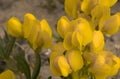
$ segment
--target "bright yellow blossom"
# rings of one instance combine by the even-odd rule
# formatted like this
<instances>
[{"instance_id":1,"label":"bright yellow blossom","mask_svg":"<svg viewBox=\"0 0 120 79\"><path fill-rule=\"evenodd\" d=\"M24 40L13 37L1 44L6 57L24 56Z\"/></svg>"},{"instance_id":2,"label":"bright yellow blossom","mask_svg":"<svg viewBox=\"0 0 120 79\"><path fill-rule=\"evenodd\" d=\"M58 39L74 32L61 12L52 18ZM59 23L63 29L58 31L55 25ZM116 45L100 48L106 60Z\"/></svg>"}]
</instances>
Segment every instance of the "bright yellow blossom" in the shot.
<instances>
[{"instance_id":1,"label":"bright yellow blossom","mask_svg":"<svg viewBox=\"0 0 120 79\"><path fill-rule=\"evenodd\" d=\"M31 33L32 28L33 29L35 21L37 20L33 14L27 13L24 15L24 19L23 28L24 38L26 38L27 39Z\"/></svg>"},{"instance_id":2,"label":"bright yellow blossom","mask_svg":"<svg viewBox=\"0 0 120 79\"><path fill-rule=\"evenodd\" d=\"M66 57L68 62L69 62L71 69L75 72L79 70L83 67L84 64L82 56L80 51L73 49L75 50L70 50L66 52Z\"/></svg>"},{"instance_id":3,"label":"bright yellow blossom","mask_svg":"<svg viewBox=\"0 0 120 79\"><path fill-rule=\"evenodd\" d=\"M66 13L73 18L77 18L79 14L81 2L81 0L65 0L65 5L64 3Z\"/></svg>"},{"instance_id":4,"label":"bright yellow blossom","mask_svg":"<svg viewBox=\"0 0 120 79\"><path fill-rule=\"evenodd\" d=\"M52 31L49 25L45 19L44 21L44 19L40 21L35 18L35 16L29 13L27 13L26 15L25 13L24 20L23 28L24 38L28 40L32 48L35 50L38 48L44 47L45 48L51 47L50 46L52 42Z\"/></svg>"},{"instance_id":5,"label":"bright yellow blossom","mask_svg":"<svg viewBox=\"0 0 120 79\"><path fill-rule=\"evenodd\" d=\"M81 10L87 14L90 14L91 10L97 5L98 5L98 0L83 0L81 4Z\"/></svg>"},{"instance_id":6,"label":"bright yellow blossom","mask_svg":"<svg viewBox=\"0 0 120 79\"><path fill-rule=\"evenodd\" d=\"M87 62L88 61L90 65L89 72L91 72L95 75L96 79L101 79L99 78L104 79L108 78L107 77L115 75L118 71L120 67L120 59L112 53L113 52L102 50L104 51L101 51L97 53L92 53L94 52L88 53L86 53L85 58L86 60L87 58Z\"/></svg>"},{"instance_id":7,"label":"bright yellow blossom","mask_svg":"<svg viewBox=\"0 0 120 79\"><path fill-rule=\"evenodd\" d=\"M15 79L14 73L10 70L7 70L3 72L0 74L0 79Z\"/></svg>"},{"instance_id":8,"label":"bright yellow blossom","mask_svg":"<svg viewBox=\"0 0 120 79\"><path fill-rule=\"evenodd\" d=\"M98 26L99 24L99 22L103 22L110 17L110 8L106 6L98 5L93 9L92 8L91 14L92 18L91 18L93 23L94 23L95 26ZM98 28L99 29L101 29L100 25Z\"/></svg>"},{"instance_id":9,"label":"bright yellow blossom","mask_svg":"<svg viewBox=\"0 0 120 79\"><path fill-rule=\"evenodd\" d=\"M63 76L67 77L71 72L72 71L67 61L67 60L64 55L65 50L62 43L61 42L57 44L52 48L52 52L50 56L50 68L53 74L57 76Z\"/></svg>"},{"instance_id":10,"label":"bright yellow blossom","mask_svg":"<svg viewBox=\"0 0 120 79\"><path fill-rule=\"evenodd\" d=\"M93 38L91 45L91 50L94 51L98 51L96 52L103 50L104 46L104 37L102 32L100 31L94 31Z\"/></svg>"},{"instance_id":11,"label":"bright yellow blossom","mask_svg":"<svg viewBox=\"0 0 120 79\"><path fill-rule=\"evenodd\" d=\"M119 14L115 14L115 15L110 16L107 20L102 23L104 24L100 24L104 26L100 26L102 27L102 31L108 34L112 35L116 33L117 32L118 32L120 24L120 18Z\"/></svg>"},{"instance_id":12,"label":"bright yellow blossom","mask_svg":"<svg viewBox=\"0 0 120 79\"><path fill-rule=\"evenodd\" d=\"M14 37L22 37L22 25L20 21L18 21L20 20L15 17L10 18L7 22L7 30L8 34L9 34Z\"/></svg>"},{"instance_id":13,"label":"bright yellow blossom","mask_svg":"<svg viewBox=\"0 0 120 79\"><path fill-rule=\"evenodd\" d=\"M62 75L62 76L67 77L71 72L72 71L68 62L67 63L67 58L66 60L65 56L60 56L54 61L56 61L58 62L54 64L58 65L58 69L59 69Z\"/></svg>"},{"instance_id":14,"label":"bright yellow blossom","mask_svg":"<svg viewBox=\"0 0 120 79\"><path fill-rule=\"evenodd\" d=\"M57 76L62 76L67 77L71 72L75 72L81 69L83 66L84 65L82 55L81 57L81 52L79 50L75 49L73 49L66 51L62 43L63 42L61 42L57 44L52 48L52 52L50 56L50 68L53 74Z\"/></svg>"},{"instance_id":15,"label":"bright yellow blossom","mask_svg":"<svg viewBox=\"0 0 120 79\"><path fill-rule=\"evenodd\" d=\"M51 46L52 42L52 31L49 25L45 19L44 21L44 19L40 21L38 19L37 20L33 14L28 13L24 15L24 23L22 24L16 17L12 17L12 18L8 20L7 25L8 29L8 33L12 36L17 37L22 37L26 39L30 44L33 49L36 50L38 49L36 48L43 48L41 47L47 48Z\"/></svg>"},{"instance_id":16,"label":"bright yellow blossom","mask_svg":"<svg viewBox=\"0 0 120 79\"><path fill-rule=\"evenodd\" d=\"M80 49L81 49L82 46L85 46L91 42L93 37L93 33L90 25L88 21L83 18L77 18L79 19L72 20L70 23L70 28L71 28L73 29L69 32L68 30L68 33L66 33L63 44L64 44L65 48L68 50L74 47L76 47Z\"/></svg>"},{"instance_id":17,"label":"bright yellow blossom","mask_svg":"<svg viewBox=\"0 0 120 79\"><path fill-rule=\"evenodd\" d=\"M49 25L48 24L46 20L43 20L39 21L37 20L33 22L34 27L33 25L32 28L30 32L28 37L26 38L30 43L33 49L35 50L40 47L41 48L42 47L46 48L50 47L50 46L52 43L52 32Z\"/></svg>"},{"instance_id":18,"label":"bright yellow blossom","mask_svg":"<svg viewBox=\"0 0 120 79\"><path fill-rule=\"evenodd\" d=\"M118 0L103 0L105 1L101 0L83 0L81 4L81 10L87 14L90 14L92 10L93 9L97 6L99 5L109 7L109 8L115 4ZM100 12L99 10L98 12ZM99 9L100 9L100 8L99 7Z\"/></svg>"},{"instance_id":19,"label":"bright yellow blossom","mask_svg":"<svg viewBox=\"0 0 120 79\"><path fill-rule=\"evenodd\" d=\"M70 31L70 25L69 24L70 22L66 16L62 16L58 21L57 26L57 31L62 38L64 38L66 33Z\"/></svg>"}]
</instances>

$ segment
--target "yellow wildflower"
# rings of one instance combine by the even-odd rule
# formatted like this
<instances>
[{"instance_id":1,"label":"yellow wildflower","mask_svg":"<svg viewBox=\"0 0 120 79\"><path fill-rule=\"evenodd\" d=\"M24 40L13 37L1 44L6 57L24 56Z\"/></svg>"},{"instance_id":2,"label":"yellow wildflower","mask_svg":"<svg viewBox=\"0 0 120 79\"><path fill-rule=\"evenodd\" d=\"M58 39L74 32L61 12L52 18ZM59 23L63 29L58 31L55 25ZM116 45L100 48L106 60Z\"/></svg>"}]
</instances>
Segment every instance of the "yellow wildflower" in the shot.
<instances>
[{"instance_id":1,"label":"yellow wildflower","mask_svg":"<svg viewBox=\"0 0 120 79\"><path fill-rule=\"evenodd\" d=\"M81 4L81 10L87 14L90 14L91 10L98 4L98 0L83 0L83 2Z\"/></svg>"},{"instance_id":2,"label":"yellow wildflower","mask_svg":"<svg viewBox=\"0 0 120 79\"><path fill-rule=\"evenodd\" d=\"M51 46L52 42L52 32L49 25L48 24L46 20L41 20L40 23L37 19L36 21L34 21L32 28L27 39L30 43L33 49L35 50L40 47L41 48L42 47L47 48Z\"/></svg>"},{"instance_id":3,"label":"yellow wildflower","mask_svg":"<svg viewBox=\"0 0 120 79\"><path fill-rule=\"evenodd\" d=\"M115 15L110 16L108 19L103 22L104 23L100 25L104 25L100 27L102 27L102 31L103 31L108 34L112 35L116 33L117 32L118 32L120 24L120 18L119 14L115 14Z\"/></svg>"},{"instance_id":4,"label":"yellow wildflower","mask_svg":"<svg viewBox=\"0 0 120 79\"><path fill-rule=\"evenodd\" d=\"M70 25L69 24L70 22L66 16L62 16L58 21L57 26L57 31L62 38L64 38L66 33L70 31Z\"/></svg>"},{"instance_id":5,"label":"yellow wildflower","mask_svg":"<svg viewBox=\"0 0 120 79\"><path fill-rule=\"evenodd\" d=\"M35 18L35 16L29 13L27 13L26 15L25 13L24 19L23 30L24 38L28 40L32 48L35 50L38 48L44 47L45 48L51 47L50 46L52 42L52 31L49 25L45 19L44 21L44 19L40 21Z\"/></svg>"},{"instance_id":6,"label":"yellow wildflower","mask_svg":"<svg viewBox=\"0 0 120 79\"><path fill-rule=\"evenodd\" d=\"M73 18L77 18L79 14L81 2L81 0L65 0L65 5L64 3L66 13Z\"/></svg>"},{"instance_id":7,"label":"yellow wildflower","mask_svg":"<svg viewBox=\"0 0 120 79\"><path fill-rule=\"evenodd\" d=\"M73 49L68 51L67 51L66 55L65 55L67 59L67 61L68 61L70 66L74 73L75 72L79 70L83 67L84 64L82 56L80 51Z\"/></svg>"},{"instance_id":8,"label":"yellow wildflower","mask_svg":"<svg viewBox=\"0 0 120 79\"><path fill-rule=\"evenodd\" d=\"M75 49L73 49L66 51L62 43L62 42L58 43L52 48L52 53L50 55L50 68L53 74L57 76L62 76L67 77L71 72L75 72L81 69L83 66L84 65L81 53L79 50Z\"/></svg>"},{"instance_id":9,"label":"yellow wildflower","mask_svg":"<svg viewBox=\"0 0 120 79\"><path fill-rule=\"evenodd\" d=\"M91 18L93 23L94 23L95 26L98 26L99 24L99 22L103 22L110 17L110 8L106 6L98 5L93 9L92 8L91 14L92 18ZM99 26L98 29L101 29L101 26Z\"/></svg>"},{"instance_id":10,"label":"yellow wildflower","mask_svg":"<svg viewBox=\"0 0 120 79\"><path fill-rule=\"evenodd\" d=\"M3 72L0 74L0 79L15 79L14 73L10 70L7 70Z\"/></svg>"},{"instance_id":11,"label":"yellow wildflower","mask_svg":"<svg viewBox=\"0 0 120 79\"><path fill-rule=\"evenodd\" d=\"M105 1L101 0L83 0L81 4L81 10L87 14L90 14L92 10L93 9L97 6L99 5L109 7L109 8L114 5L117 1L118 0L103 0ZM100 8L99 7L99 9L100 9ZM100 11L99 10L99 12L100 12Z\"/></svg>"},{"instance_id":12,"label":"yellow wildflower","mask_svg":"<svg viewBox=\"0 0 120 79\"><path fill-rule=\"evenodd\" d=\"M83 45L85 46L92 41L93 35L93 33L90 25L88 21L83 18L79 18L73 21L73 26L75 26L75 31L79 32L80 36L82 36L83 39L82 44Z\"/></svg>"},{"instance_id":13,"label":"yellow wildflower","mask_svg":"<svg viewBox=\"0 0 120 79\"><path fill-rule=\"evenodd\" d=\"M93 72L91 73L95 74L96 79L101 79L99 78L105 79L110 76L111 76L115 75L118 71L120 67L120 59L112 53L113 52L103 50L103 51L98 52L98 54L96 53L90 52L92 53L86 53L85 58L86 60L87 58L87 62L88 60L90 65L89 72Z\"/></svg>"},{"instance_id":14,"label":"yellow wildflower","mask_svg":"<svg viewBox=\"0 0 120 79\"><path fill-rule=\"evenodd\" d=\"M26 38L27 39L31 33L32 28L33 29L35 21L36 21L36 19L34 15L29 13L27 13L24 15L24 19L23 28L24 38Z\"/></svg>"},{"instance_id":15,"label":"yellow wildflower","mask_svg":"<svg viewBox=\"0 0 120 79\"><path fill-rule=\"evenodd\" d=\"M20 21L18 21L20 20L15 17L10 18L7 22L7 30L8 34L9 34L14 37L22 37L23 33L22 35L22 25Z\"/></svg>"},{"instance_id":16,"label":"yellow wildflower","mask_svg":"<svg viewBox=\"0 0 120 79\"><path fill-rule=\"evenodd\" d=\"M100 31L94 31L93 38L91 45L91 50L94 51L99 51L103 50L104 46L104 37L102 32Z\"/></svg>"}]
</instances>

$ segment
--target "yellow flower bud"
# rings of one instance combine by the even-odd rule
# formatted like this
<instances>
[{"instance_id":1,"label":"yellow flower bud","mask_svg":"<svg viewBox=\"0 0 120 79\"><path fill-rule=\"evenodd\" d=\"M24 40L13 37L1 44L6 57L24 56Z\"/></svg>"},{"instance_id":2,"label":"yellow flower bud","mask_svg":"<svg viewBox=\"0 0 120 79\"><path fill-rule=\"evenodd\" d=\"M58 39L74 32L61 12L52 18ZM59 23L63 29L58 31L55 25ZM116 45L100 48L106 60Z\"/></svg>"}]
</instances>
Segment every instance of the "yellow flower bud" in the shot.
<instances>
[{"instance_id":1,"label":"yellow flower bud","mask_svg":"<svg viewBox=\"0 0 120 79\"><path fill-rule=\"evenodd\" d=\"M65 10L67 14L73 18L77 18L79 13L80 9L81 0L65 0L65 5L64 3L65 6Z\"/></svg>"},{"instance_id":2,"label":"yellow flower bud","mask_svg":"<svg viewBox=\"0 0 120 79\"><path fill-rule=\"evenodd\" d=\"M31 33L29 33L29 36L27 36L27 38L26 38L30 44L33 49L33 50L36 50L39 46L38 46L38 37L40 37L41 36L39 32L40 32L39 26L40 26L40 24L39 21L36 20L36 21L33 22L34 27L33 26L31 30L29 29L28 30L30 30L29 32ZM41 44L42 47L42 44L40 43L39 44ZM42 42L40 39L41 42ZM26 34L28 34L26 33ZM27 32L27 31L26 31Z\"/></svg>"},{"instance_id":3,"label":"yellow flower bud","mask_svg":"<svg viewBox=\"0 0 120 79\"><path fill-rule=\"evenodd\" d=\"M91 14L92 18L92 22L93 22L95 26L98 26L99 22L101 21L102 22L103 21L110 17L110 8L106 6L101 5L97 5L93 10L92 8ZM99 26L99 28L100 30L101 26ZM102 18L102 21L101 20Z\"/></svg>"},{"instance_id":4,"label":"yellow flower bud","mask_svg":"<svg viewBox=\"0 0 120 79\"><path fill-rule=\"evenodd\" d=\"M104 46L104 37L101 31L94 31L93 38L91 45L91 50L94 51L98 52L99 51L103 50Z\"/></svg>"},{"instance_id":5,"label":"yellow flower bud","mask_svg":"<svg viewBox=\"0 0 120 79\"><path fill-rule=\"evenodd\" d=\"M9 34L14 37L22 37L22 25L20 21L18 21L20 20L15 17L13 17L9 19L7 23L7 30L8 34Z\"/></svg>"},{"instance_id":6,"label":"yellow flower bud","mask_svg":"<svg viewBox=\"0 0 120 79\"><path fill-rule=\"evenodd\" d=\"M40 21L40 31L42 38L42 39L38 37L38 46L39 44L39 43L43 43L43 47L45 48L49 48L51 46L52 42L52 31L47 21L43 19L43 20ZM40 41L40 39L41 39L41 40Z\"/></svg>"},{"instance_id":7,"label":"yellow flower bud","mask_svg":"<svg viewBox=\"0 0 120 79\"><path fill-rule=\"evenodd\" d=\"M115 75L118 71L120 67L120 59L111 52L109 51L100 51L98 54L94 53L88 54L90 55L85 57L90 57L87 59L91 59L90 64L91 62L90 66L89 71L90 72L94 73L96 78L99 79L103 77L103 79L106 79L107 77Z\"/></svg>"},{"instance_id":8,"label":"yellow flower bud","mask_svg":"<svg viewBox=\"0 0 120 79\"><path fill-rule=\"evenodd\" d=\"M69 50L66 54L67 61L69 62L71 69L75 72L79 70L83 67L84 64L82 56L80 51L73 49L71 50Z\"/></svg>"},{"instance_id":9,"label":"yellow flower bud","mask_svg":"<svg viewBox=\"0 0 120 79\"><path fill-rule=\"evenodd\" d=\"M24 38L26 38L27 39L31 33L32 28L33 29L35 21L34 23L35 19L36 20L35 16L29 13L28 13L24 15L24 19L23 28Z\"/></svg>"},{"instance_id":10,"label":"yellow flower bud","mask_svg":"<svg viewBox=\"0 0 120 79\"><path fill-rule=\"evenodd\" d=\"M109 18L103 23L103 27L102 30L108 34L112 35L116 33L117 32L118 32L120 24L120 16L117 14L114 15Z\"/></svg>"},{"instance_id":11,"label":"yellow flower bud","mask_svg":"<svg viewBox=\"0 0 120 79\"><path fill-rule=\"evenodd\" d=\"M29 42L32 48L35 50L38 48L43 48L41 47L47 48L51 46L52 42L52 32L49 25L48 24L46 20L38 21L39 20L34 20L33 22L32 20L32 25L34 26L30 27L33 29L28 29L30 33L29 32L29 37L28 35L26 39L29 41Z\"/></svg>"},{"instance_id":12,"label":"yellow flower bud","mask_svg":"<svg viewBox=\"0 0 120 79\"><path fill-rule=\"evenodd\" d=\"M75 22L74 25L76 25L75 31L79 32L80 33L80 37L81 35L83 39L82 44L83 45L85 46L92 41L93 35L93 34L92 30L88 21L83 18L79 18L74 21Z\"/></svg>"},{"instance_id":13,"label":"yellow flower bud","mask_svg":"<svg viewBox=\"0 0 120 79\"><path fill-rule=\"evenodd\" d=\"M61 74L65 77L67 77L71 72L72 71L65 57L66 56L59 56L58 59L58 63L57 63L61 72Z\"/></svg>"},{"instance_id":14,"label":"yellow flower bud","mask_svg":"<svg viewBox=\"0 0 120 79\"><path fill-rule=\"evenodd\" d=\"M8 70L4 71L4 72L0 74L0 79L15 79L14 73L10 70Z\"/></svg>"},{"instance_id":15,"label":"yellow flower bud","mask_svg":"<svg viewBox=\"0 0 120 79\"><path fill-rule=\"evenodd\" d=\"M62 76L67 77L71 72L72 71L65 57L65 56L62 55L57 57L53 60L55 61L51 61L50 66L52 73L57 76Z\"/></svg>"},{"instance_id":16,"label":"yellow flower bud","mask_svg":"<svg viewBox=\"0 0 120 79\"><path fill-rule=\"evenodd\" d=\"M81 10L87 14L90 14L91 10L98 4L98 0L83 0L83 2L81 4Z\"/></svg>"},{"instance_id":17,"label":"yellow flower bud","mask_svg":"<svg viewBox=\"0 0 120 79\"><path fill-rule=\"evenodd\" d=\"M62 42L60 42L56 44L52 47L52 53L50 55L50 69L54 75L59 76L61 76L61 74L60 70L56 69L56 67L55 67L57 62L56 58L59 56L63 55L63 54L65 50L65 49ZM55 64L55 62L56 62L56 63Z\"/></svg>"},{"instance_id":18,"label":"yellow flower bud","mask_svg":"<svg viewBox=\"0 0 120 79\"><path fill-rule=\"evenodd\" d=\"M69 22L70 22L66 16L62 16L58 21L57 26L57 31L62 38L64 38L66 33L70 31L70 27Z\"/></svg>"},{"instance_id":19,"label":"yellow flower bud","mask_svg":"<svg viewBox=\"0 0 120 79\"><path fill-rule=\"evenodd\" d=\"M101 0L83 0L83 2L81 4L81 10L86 13L89 14L91 13L92 9L93 9L98 5L107 6L105 7L110 7L114 5L117 1L118 0L103 0L105 1ZM99 7L99 9L100 9L100 8ZM99 10L99 12L100 12L100 11Z\"/></svg>"}]
</instances>

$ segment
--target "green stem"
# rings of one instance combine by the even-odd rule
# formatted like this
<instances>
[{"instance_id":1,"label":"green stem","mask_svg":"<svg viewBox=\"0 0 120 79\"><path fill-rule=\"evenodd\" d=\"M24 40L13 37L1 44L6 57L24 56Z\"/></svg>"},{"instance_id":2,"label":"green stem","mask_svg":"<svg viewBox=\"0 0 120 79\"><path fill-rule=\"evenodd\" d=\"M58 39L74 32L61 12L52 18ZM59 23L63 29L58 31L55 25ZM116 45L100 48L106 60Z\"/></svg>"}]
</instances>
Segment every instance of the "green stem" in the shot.
<instances>
[{"instance_id":1,"label":"green stem","mask_svg":"<svg viewBox=\"0 0 120 79\"><path fill-rule=\"evenodd\" d=\"M36 60L34 69L32 75L32 79L37 79L38 74L39 75L41 64L41 59L39 53L40 52L35 52L35 56Z\"/></svg>"}]
</instances>

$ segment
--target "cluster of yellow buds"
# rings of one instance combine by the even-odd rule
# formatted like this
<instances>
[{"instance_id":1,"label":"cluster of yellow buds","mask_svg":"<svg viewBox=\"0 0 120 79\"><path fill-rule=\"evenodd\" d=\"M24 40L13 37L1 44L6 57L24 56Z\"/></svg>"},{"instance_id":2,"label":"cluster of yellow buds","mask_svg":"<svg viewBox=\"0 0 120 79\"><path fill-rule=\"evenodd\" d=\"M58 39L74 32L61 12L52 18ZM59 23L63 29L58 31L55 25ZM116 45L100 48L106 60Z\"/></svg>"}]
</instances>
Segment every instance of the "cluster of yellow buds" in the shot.
<instances>
[{"instance_id":1,"label":"cluster of yellow buds","mask_svg":"<svg viewBox=\"0 0 120 79\"><path fill-rule=\"evenodd\" d=\"M107 34L112 35L116 33L119 29L120 25L120 12L117 13L113 15L111 15L110 10L111 6L112 6L118 1L116 0L70 0L65 0L65 12L74 19L70 20L65 16L63 16L58 20L57 27L57 31L60 36L63 40L64 41L59 42L54 46L53 46L51 55L50 56L50 68L53 74L57 76L62 76L67 78L70 75L72 75L72 79L82 79L82 78L86 79L90 78L89 72L90 73L92 73L92 77L94 74L95 79L105 79L108 77L110 77L116 75L120 67L120 58L116 56L111 52L104 49L104 43L105 45L104 39L104 35ZM85 71L88 73L84 74L88 77L82 77L84 76L80 75L80 72L84 72ZM78 72L77 75L74 76L74 72L75 73Z\"/></svg>"},{"instance_id":2,"label":"cluster of yellow buds","mask_svg":"<svg viewBox=\"0 0 120 79\"><path fill-rule=\"evenodd\" d=\"M27 41L28 39L28 41L33 49L36 50L39 48L43 47L47 48L51 46L52 40L52 31L49 25L46 20L42 19L44 20L39 21L39 20L35 18L35 16L29 13L28 13L24 15L24 21L23 23L21 22L20 21L18 18L14 17L10 18L7 23L7 28L8 32L7 30L8 34L9 34L14 37L19 38L25 38Z\"/></svg>"}]
</instances>

